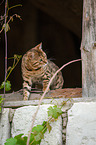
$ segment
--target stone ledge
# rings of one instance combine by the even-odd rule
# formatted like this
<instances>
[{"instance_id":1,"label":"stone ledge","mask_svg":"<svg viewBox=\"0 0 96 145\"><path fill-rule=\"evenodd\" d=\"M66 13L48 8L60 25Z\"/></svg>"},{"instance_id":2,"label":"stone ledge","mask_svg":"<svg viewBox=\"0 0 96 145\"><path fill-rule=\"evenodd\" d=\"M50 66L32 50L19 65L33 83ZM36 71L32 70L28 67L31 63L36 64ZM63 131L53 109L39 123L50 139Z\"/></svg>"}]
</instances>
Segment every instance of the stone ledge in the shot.
<instances>
[{"instance_id":1,"label":"stone ledge","mask_svg":"<svg viewBox=\"0 0 96 145\"><path fill-rule=\"evenodd\" d=\"M73 103L80 102L96 102L96 97L91 98L91 97L86 98L88 97L84 98L86 97L82 98L62 98L54 99L56 98L52 99L44 99L42 100L42 104L51 104L62 105L63 102L67 102L65 106L69 106L73 104ZM24 106L33 105L33 106L38 105L39 100L30 100L26 101L5 101L3 107L6 108L16 108Z\"/></svg>"}]
</instances>

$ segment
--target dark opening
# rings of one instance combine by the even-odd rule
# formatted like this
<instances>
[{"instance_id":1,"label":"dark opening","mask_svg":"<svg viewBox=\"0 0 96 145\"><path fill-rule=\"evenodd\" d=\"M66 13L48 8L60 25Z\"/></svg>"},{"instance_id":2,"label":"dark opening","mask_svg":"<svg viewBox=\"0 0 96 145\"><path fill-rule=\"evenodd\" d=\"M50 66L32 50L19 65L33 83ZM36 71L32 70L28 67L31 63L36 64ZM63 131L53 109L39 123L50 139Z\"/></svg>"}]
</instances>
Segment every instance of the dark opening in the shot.
<instances>
[{"instance_id":1,"label":"dark opening","mask_svg":"<svg viewBox=\"0 0 96 145\"><path fill-rule=\"evenodd\" d=\"M9 15L11 16L11 15L16 13L20 15L22 19L22 21L21 22L18 18L14 18L14 21L10 23L10 30L8 33L8 57L12 57L15 54L23 55L28 50L36 45L41 42L43 43L43 49L51 60L60 67L64 64L72 60L77 59L81 57L80 51L81 35L81 27L82 5L82 1L69 0L64 2L63 0L59 1L60 0L56 0L54 5L53 5L53 1L53 0L49 1L49 0L44 1L44 2L36 0L34 1L30 0L24 1L17 0L15 1L9 1L9 7L10 7L17 4L22 4L22 7L16 7L9 11ZM64 88L70 88L81 87L81 62L77 62L68 66L64 69L62 71L65 82L64 84ZM19 63L13 71L10 76L8 80L10 80L12 85L12 90L10 91L16 91L22 88L22 84L23 80L22 81L21 66L21 60ZM4 31L0 36L0 68L0 85L4 78ZM4 16L4 4L3 4L1 5L0 6L0 14ZM12 65L12 61L8 60L8 66ZM1 24L0 29L2 26ZM53 8L52 10L52 4Z\"/></svg>"}]
</instances>

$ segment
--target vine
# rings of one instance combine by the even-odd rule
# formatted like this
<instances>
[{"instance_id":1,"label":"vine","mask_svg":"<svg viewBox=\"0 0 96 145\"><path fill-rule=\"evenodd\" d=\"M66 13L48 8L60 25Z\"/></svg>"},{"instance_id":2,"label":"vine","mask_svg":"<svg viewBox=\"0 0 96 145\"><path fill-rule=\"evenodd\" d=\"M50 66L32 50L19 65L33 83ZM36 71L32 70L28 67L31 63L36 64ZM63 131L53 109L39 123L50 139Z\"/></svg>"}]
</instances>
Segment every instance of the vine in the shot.
<instances>
[{"instance_id":1,"label":"vine","mask_svg":"<svg viewBox=\"0 0 96 145\"><path fill-rule=\"evenodd\" d=\"M40 145L42 139L44 139L44 135L47 130L48 130L50 134L50 132L52 129L51 124L50 126L51 122L52 122L56 121L58 118L62 113L62 111L60 107L59 109L56 105L52 107L52 106L49 107L47 112L48 114L48 121L43 121L42 125L37 125L32 128L29 142L29 145ZM5 145L26 145L27 143L27 141L28 137L26 136L23 135L25 134L20 134L14 137L14 138L12 137L6 140L6 141Z\"/></svg>"},{"instance_id":2,"label":"vine","mask_svg":"<svg viewBox=\"0 0 96 145\"><path fill-rule=\"evenodd\" d=\"M20 16L17 14L15 14L9 17L8 14L9 10L15 7L21 6L23 5L19 4L14 6L9 7L8 2L8 0L5 0L5 14L2 16L0 16L0 21L2 25L2 27L0 31L0 33L2 33L4 29L5 39L5 77L3 82L0 86L0 89L3 89L4 87L4 95L5 97L5 92L10 90L11 89L11 85L10 81L7 80L9 76L18 63L21 57L21 55L14 55L13 60L14 58L13 66L7 69L7 33L10 29L9 23L11 22L9 21L13 21L13 18L14 16L20 19L21 20L22 20ZM4 100L4 97L0 96L0 114L2 110L2 104ZM3 4L4 0L2 0L2 2L0 4L1 5Z\"/></svg>"},{"instance_id":3,"label":"vine","mask_svg":"<svg viewBox=\"0 0 96 145\"><path fill-rule=\"evenodd\" d=\"M9 59L13 59L13 65L11 66L7 69L7 73L6 80L4 80L0 86L0 89L4 89L5 86L5 91L10 91L11 89L11 84L9 80L8 79L11 73L19 62L22 56L20 55L16 55L15 53L14 57L8 58ZM0 114L2 109L1 108L2 108L2 104L4 100L4 99L1 95L0 97Z\"/></svg>"},{"instance_id":4,"label":"vine","mask_svg":"<svg viewBox=\"0 0 96 145\"><path fill-rule=\"evenodd\" d=\"M52 120L52 122L57 120L59 116L63 113L60 107L59 109L56 105L52 107L52 106L49 107L47 113L48 111L48 121L45 121L41 124L43 125L40 125L34 126L35 119L37 114L40 107L40 105L42 101L50 86L52 82L55 77L59 72L60 71L65 67L74 62L81 61L81 59L76 59L78 60L74 60L69 62L65 64L59 69L58 69L50 80L46 89L41 97L39 102L38 105L37 109L33 117L32 122L28 136L29 137L25 136L23 135L25 134L20 134L14 137L14 138L12 137L6 140L6 141L5 145L23 145L21 144L26 145L40 145L41 141L44 137L44 133L48 130L49 132L49 134L52 128L50 124L51 122ZM65 104L65 102L62 103Z\"/></svg>"}]
</instances>

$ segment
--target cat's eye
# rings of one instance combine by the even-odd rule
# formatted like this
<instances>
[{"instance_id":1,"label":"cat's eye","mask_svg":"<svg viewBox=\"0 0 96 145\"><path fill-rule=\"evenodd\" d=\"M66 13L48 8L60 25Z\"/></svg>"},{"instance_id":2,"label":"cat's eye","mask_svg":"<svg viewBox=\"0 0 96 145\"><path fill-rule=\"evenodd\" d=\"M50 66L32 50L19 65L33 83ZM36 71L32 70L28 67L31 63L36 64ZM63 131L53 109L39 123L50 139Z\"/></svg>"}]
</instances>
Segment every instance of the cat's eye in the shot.
<instances>
[{"instance_id":1,"label":"cat's eye","mask_svg":"<svg viewBox=\"0 0 96 145\"><path fill-rule=\"evenodd\" d=\"M32 54L30 53L27 55L29 59L32 59Z\"/></svg>"},{"instance_id":2,"label":"cat's eye","mask_svg":"<svg viewBox=\"0 0 96 145\"><path fill-rule=\"evenodd\" d=\"M44 60L40 59L40 62Z\"/></svg>"}]
</instances>

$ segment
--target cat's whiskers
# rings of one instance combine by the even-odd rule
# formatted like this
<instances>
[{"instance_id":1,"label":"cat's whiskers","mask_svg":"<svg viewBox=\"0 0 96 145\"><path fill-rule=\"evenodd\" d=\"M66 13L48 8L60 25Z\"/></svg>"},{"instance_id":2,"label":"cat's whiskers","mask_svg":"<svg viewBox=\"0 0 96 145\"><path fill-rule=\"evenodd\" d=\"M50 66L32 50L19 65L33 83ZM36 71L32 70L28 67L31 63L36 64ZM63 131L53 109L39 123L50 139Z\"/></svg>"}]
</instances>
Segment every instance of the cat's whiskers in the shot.
<instances>
[{"instance_id":1,"label":"cat's whiskers","mask_svg":"<svg viewBox=\"0 0 96 145\"><path fill-rule=\"evenodd\" d=\"M48 58L48 60L57 60L54 58Z\"/></svg>"}]
</instances>

